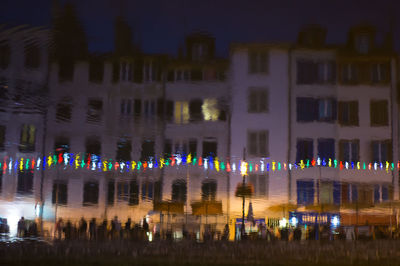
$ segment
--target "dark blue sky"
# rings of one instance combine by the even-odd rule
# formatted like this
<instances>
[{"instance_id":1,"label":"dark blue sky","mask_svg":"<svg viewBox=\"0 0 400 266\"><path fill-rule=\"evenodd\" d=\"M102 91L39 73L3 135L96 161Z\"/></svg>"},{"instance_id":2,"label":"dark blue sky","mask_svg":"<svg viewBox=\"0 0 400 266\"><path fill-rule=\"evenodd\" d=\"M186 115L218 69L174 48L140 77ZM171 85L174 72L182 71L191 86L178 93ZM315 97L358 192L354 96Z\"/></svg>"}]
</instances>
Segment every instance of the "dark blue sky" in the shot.
<instances>
[{"instance_id":1,"label":"dark blue sky","mask_svg":"<svg viewBox=\"0 0 400 266\"><path fill-rule=\"evenodd\" d=\"M139 41L144 51L151 53L176 53L179 45L183 43L184 32L189 32L196 29L207 30L216 37L217 55L227 56L230 42L267 41L295 41L300 26L310 23L319 23L328 29L327 41L331 43L336 43L345 41L349 27L363 21L367 21L376 26L379 32L389 31L390 16L395 18L395 29L396 47L399 51L400 20L395 16L400 13L400 1L392 0L282 0L275 1L261 0L204 0L200 1L168 0L80 0L71 0L76 4L80 18L84 25L88 35L89 47L91 51L109 51L113 49L113 23L115 16L122 12L135 31L135 36ZM15 24L50 25L52 0L0 0L0 22Z\"/></svg>"}]
</instances>

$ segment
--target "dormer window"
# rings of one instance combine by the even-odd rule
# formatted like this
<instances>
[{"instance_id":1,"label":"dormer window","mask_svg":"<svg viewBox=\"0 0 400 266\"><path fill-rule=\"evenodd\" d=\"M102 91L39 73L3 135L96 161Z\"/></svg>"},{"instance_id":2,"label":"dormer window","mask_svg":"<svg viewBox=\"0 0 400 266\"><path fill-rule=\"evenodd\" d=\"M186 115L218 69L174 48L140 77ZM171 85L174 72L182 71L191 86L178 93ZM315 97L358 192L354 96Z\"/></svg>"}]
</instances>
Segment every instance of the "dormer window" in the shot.
<instances>
[{"instance_id":1,"label":"dormer window","mask_svg":"<svg viewBox=\"0 0 400 266\"><path fill-rule=\"evenodd\" d=\"M356 36L356 41L355 43L356 47L355 47L358 52L362 54L365 54L369 52L369 36L365 34L361 35Z\"/></svg>"},{"instance_id":2,"label":"dormer window","mask_svg":"<svg viewBox=\"0 0 400 266\"><path fill-rule=\"evenodd\" d=\"M194 43L192 47L192 60L195 61L200 61L204 60L207 56L208 50L206 45L201 43Z\"/></svg>"}]
</instances>

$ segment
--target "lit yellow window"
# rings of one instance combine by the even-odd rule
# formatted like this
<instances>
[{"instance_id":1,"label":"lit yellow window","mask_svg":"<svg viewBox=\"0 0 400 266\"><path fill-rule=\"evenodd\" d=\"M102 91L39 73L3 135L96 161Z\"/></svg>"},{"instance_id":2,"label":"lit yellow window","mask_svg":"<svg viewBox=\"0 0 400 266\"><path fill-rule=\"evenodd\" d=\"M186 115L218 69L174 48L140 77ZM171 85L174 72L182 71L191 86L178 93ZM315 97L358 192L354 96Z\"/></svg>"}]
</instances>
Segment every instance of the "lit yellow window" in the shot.
<instances>
[{"instance_id":1,"label":"lit yellow window","mask_svg":"<svg viewBox=\"0 0 400 266\"><path fill-rule=\"evenodd\" d=\"M177 124L184 123L182 124L188 123L189 119L189 106L188 102L182 101L176 101L175 104L175 123L179 123Z\"/></svg>"},{"instance_id":2,"label":"lit yellow window","mask_svg":"<svg viewBox=\"0 0 400 266\"><path fill-rule=\"evenodd\" d=\"M217 100L215 99L205 99L202 106L202 110L204 118L204 120L209 121L217 121L219 116L219 111L217 105Z\"/></svg>"}]
</instances>

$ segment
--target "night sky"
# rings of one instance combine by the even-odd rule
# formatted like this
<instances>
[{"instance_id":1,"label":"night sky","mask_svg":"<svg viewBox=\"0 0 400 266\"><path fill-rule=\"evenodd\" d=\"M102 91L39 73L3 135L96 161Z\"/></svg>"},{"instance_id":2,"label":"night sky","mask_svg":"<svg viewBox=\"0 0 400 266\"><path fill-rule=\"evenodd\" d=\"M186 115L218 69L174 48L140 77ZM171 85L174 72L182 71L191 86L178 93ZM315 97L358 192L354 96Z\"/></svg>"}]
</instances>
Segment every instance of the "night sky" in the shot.
<instances>
[{"instance_id":1,"label":"night sky","mask_svg":"<svg viewBox=\"0 0 400 266\"><path fill-rule=\"evenodd\" d=\"M182 44L184 34L197 29L208 31L216 37L217 55L222 56L228 56L230 42L269 41L296 41L298 31L303 24L316 23L325 26L328 30L327 42L332 43L345 42L348 28L358 23L367 21L376 26L379 34L389 30L390 18L394 17L395 45L397 51L400 46L400 19L396 17L400 12L400 1L394 0L374 0L370 1L360 0L295 0L261 1L211 0L192 1L176 0L146 0L142 1L114 0L75 0L79 16L87 32L90 50L104 52L113 50L113 24L115 16L123 14L133 29L135 38L141 45L144 51L150 53L165 53L176 54L178 46ZM0 23L8 23L12 25L24 24L49 26L51 19L51 0L0 0Z\"/></svg>"}]
</instances>

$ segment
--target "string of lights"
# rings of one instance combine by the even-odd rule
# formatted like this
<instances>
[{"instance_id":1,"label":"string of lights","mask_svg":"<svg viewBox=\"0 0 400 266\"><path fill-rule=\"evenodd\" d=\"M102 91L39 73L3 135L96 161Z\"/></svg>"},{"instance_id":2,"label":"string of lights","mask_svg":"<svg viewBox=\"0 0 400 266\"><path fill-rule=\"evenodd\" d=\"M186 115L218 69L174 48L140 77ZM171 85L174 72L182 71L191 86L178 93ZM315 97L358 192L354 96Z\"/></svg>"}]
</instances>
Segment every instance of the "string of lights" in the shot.
<instances>
[{"instance_id":1,"label":"string of lights","mask_svg":"<svg viewBox=\"0 0 400 266\"><path fill-rule=\"evenodd\" d=\"M80 154L66 153L60 153L56 155L52 154L45 156L27 157L13 158L6 155L0 163L0 168L4 171L35 171L50 169L60 165L65 169L86 169L94 171L116 171L123 172L144 171L157 168L177 167L188 165L201 167L205 170L210 170L231 172L235 172L239 171L243 176L251 173L301 170L314 167L324 167L335 168L341 170L384 170L387 172L400 169L400 162L395 163L391 162L376 162L372 163L360 162L345 162L330 158L324 159L301 160L297 163L280 162L269 159L263 159L256 161L245 161L228 158L225 162L216 157L195 157L190 154L186 155L175 154L166 158L159 158L153 157L146 161L118 161L110 159L106 159L102 160L101 156L93 155L84 156Z\"/></svg>"}]
</instances>

